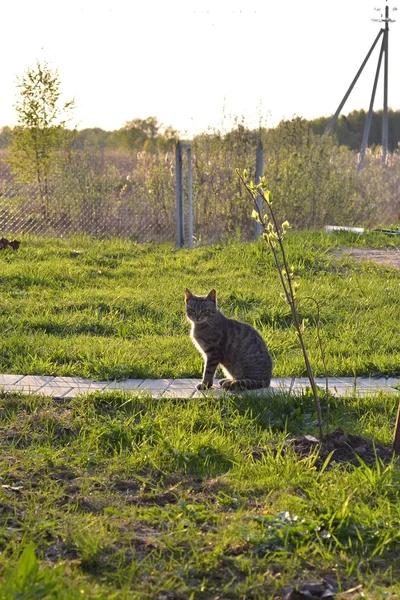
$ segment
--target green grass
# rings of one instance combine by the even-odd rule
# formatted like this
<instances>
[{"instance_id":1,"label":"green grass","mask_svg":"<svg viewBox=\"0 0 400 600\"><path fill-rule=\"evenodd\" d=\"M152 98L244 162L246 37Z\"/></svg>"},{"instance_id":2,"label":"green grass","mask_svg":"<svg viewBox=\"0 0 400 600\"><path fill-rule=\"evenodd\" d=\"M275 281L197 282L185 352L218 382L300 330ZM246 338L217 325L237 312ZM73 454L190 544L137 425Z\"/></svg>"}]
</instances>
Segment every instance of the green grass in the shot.
<instances>
[{"instance_id":1,"label":"green grass","mask_svg":"<svg viewBox=\"0 0 400 600\"><path fill-rule=\"evenodd\" d=\"M183 291L187 286L195 293L204 293L215 287L218 291L220 307L225 314L249 322L259 329L271 349L275 361L274 376L304 375L304 367L288 307L282 299L277 273L267 249L262 243L247 244L236 242L188 250L179 250L167 245L142 245L120 240L104 241L82 238L67 240L27 238L23 238L19 251L6 250L0 251L0 287L2 298L0 309L0 371L20 374L76 375L101 379L179 377L200 376L203 361L189 339L189 326L184 317ZM400 245L398 240L379 235L356 236L347 234L329 235L320 232L294 233L287 236L287 252L300 286L298 294L300 319L304 321L306 342L316 374L323 375L323 367L317 343L316 329L317 307L310 297L321 304L321 331L330 375L371 375L400 373L400 347L398 342L400 330L400 272L370 263L361 263L349 258L334 259L329 251L337 245L361 245L372 247Z\"/></svg>"},{"instance_id":2,"label":"green grass","mask_svg":"<svg viewBox=\"0 0 400 600\"><path fill-rule=\"evenodd\" d=\"M361 593L342 598L399 598L400 567L400 468L396 464L352 467L335 466L332 470L316 471L313 456L302 460L280 450L284 437L312 431L313 405L311 397L276 397L267 404L258 397L182 400L141 398L115 393L82 396L62 405L44 397L0 396L0 450L2 461L0 484L0 600L93 598L100 599L270 599L279 597L283 587L330 577L338 581L343 592L362 583ZM341 425L349 432L375 433L375 439L388 444L394 424L378 415L394 415L396 399L384 394L361 401L353 398L338 400L332 410L332 426ZM261 446L266 451L259 460L256 452Z\"/></svg>"},{"instance_id":3,"label":"green grass","mask_svg":"<svg viewBox=\"0 0 400 600\"><path fill-rule=\"evenodd\" d=\"M268 400L253 396L185 400L155 399L113 392L83 396L61 404L40 396L0 395L0 600L153 599L161 600L278 599L284 587L332 577L344 592L361 584L360 591L343 595L342 600L400 598L400 465L343 466L317 471L314 456L300 460L282 449L285 438L316 431L313 399L307 394L296 398L280 395ZM183 299L185 286L200 294L216 286L223 312L254 324L267 340L275 361L274 376L303 375L302 361L288 308L283 301L273 262L263 244L230 243L188 251L166 246L139 245L126 241L24 239L19 252L0 251L1 326L0 371L27 374L78 375L99 378L200 376L202 361L189 339ZM397 242L381 236L330 236L318 232L289 234L288 255L299 282L299 310L312 363L318 376L323 371L316 338L316 306L309 296L321 304L321 332L330 375L400 374L399 326L400 271L346 258L334 260L329 251L336 245L389 246ZM331 429L337 426L388 445L392 439L397 396L381 394L363 399L347 398L331 401Z\"/></svg>"}]
</instances>

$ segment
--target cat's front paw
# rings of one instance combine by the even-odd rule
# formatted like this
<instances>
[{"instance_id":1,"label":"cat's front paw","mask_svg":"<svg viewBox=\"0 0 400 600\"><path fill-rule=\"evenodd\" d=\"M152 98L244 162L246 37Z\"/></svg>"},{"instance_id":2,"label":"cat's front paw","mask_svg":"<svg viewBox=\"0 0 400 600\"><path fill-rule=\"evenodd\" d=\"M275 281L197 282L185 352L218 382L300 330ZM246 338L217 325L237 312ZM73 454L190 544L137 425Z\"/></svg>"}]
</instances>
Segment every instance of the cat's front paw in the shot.
<instances>
[{"instance_id":1,"label":"cat's front paw","mask_svg":"<svg viewBox=\"0 0 400 600\"><path fill-rule=\"evenodd\" d=\"M204 381L196 385L196 389L200 391L209 389L211 388L213 384L209 382Z\"/></svg>"}]
</instances>

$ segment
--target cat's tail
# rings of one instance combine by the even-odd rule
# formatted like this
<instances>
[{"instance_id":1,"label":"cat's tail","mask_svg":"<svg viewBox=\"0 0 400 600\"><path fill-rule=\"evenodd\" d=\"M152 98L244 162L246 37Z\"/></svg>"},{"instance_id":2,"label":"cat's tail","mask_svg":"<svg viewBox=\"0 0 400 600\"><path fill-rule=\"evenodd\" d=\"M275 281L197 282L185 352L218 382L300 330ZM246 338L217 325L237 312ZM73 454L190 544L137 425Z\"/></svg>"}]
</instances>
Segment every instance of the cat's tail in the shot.
<instances>
[{"instance_id":1,"label":"cat's tail","mask_svg":"<svg viewBox=\"0 0 400 600\"><path fill-rule=\"evenodd\" d=\"M220 385L226 390L233 391L257 389L268 387L270 386L270 379L266 380L258 380L246 378L241 379L236 379L232 380L230 379L225 379L220 381Z\"/></svg>"}]
</instances>

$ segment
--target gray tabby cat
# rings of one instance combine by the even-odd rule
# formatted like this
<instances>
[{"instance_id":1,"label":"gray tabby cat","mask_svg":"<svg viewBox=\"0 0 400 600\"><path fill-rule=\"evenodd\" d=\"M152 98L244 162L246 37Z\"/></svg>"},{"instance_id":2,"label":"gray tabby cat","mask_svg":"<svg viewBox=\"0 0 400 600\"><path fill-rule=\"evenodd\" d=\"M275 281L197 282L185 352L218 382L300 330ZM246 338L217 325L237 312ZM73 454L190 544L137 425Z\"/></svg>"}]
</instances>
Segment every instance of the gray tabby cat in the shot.
<instances>
[{"instance_id":1,"label":"gray tabby cat","mask_svg":"<svg viewBox=\"0 0 400 600\"><path fill-rule=\"evenodd\" d=\"M186 314L192 326L191 333L192 340L203 356L205 360L203 379L201 383L197 385L197 389L202 390L209 388L213 385L214 375L217 367L220 363L227 377L219 382L222 387L227 390L250 389L266 387L270 385L272 369L272 358L262 337L252 326L233 319L226 318L217 308L216 292L213 288L207 296L195 296L187 288L185 293L186 303Z\"/></svg>"}]
</instances>

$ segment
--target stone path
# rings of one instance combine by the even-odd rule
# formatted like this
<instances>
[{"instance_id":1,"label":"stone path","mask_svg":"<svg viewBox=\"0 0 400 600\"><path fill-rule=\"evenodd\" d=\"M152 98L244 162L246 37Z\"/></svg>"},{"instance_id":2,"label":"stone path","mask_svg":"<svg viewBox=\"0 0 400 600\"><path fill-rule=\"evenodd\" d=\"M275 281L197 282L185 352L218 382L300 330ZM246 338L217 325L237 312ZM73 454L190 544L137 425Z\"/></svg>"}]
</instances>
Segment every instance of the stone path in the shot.
<instances>
[{"instance_id":1,"label":"stone path","mask_svg":"<svg viewBox=\"0 0 400 600\"><path fill-rule=\"evenodd\" d=\"M386 249L357 248L355 247L339 247L332 250L329 254L337 258L342 258L346 256L359 260L368 261L372 261L382 265L398 269L400 269L400 248Z\"/></svg>"},{"instance_id":2,"label":"stone path","mask_svg":"<svg viewBox=\"0 0 400 600\"><path fill-rule=\"evenodd\" d=\"M150 394L155 397L169 397L184 398L200 397L205 394L196 390L196 385L201 379L129 379L122 381L98 381L76 377L29 376L6 374L0 374L0 389L9 392L20 392L30 394L41 394L58 399L69 399L89 392L119 390L126 392L143 393ZM400 378L352 378L329 378L328 383L329 389L336 397L356 393L361 396L376 393L381 390L394 393L400 393ZM257 394L268 394L281 391L283 392L298 393L310 386L307 378L274 378L271 383L271 388L257 390ZM223 393L216 380L216 385L205 393L215 395ZM316 384L325 390L325 378L316 378Z\"/></svg>"}]
</instances>

